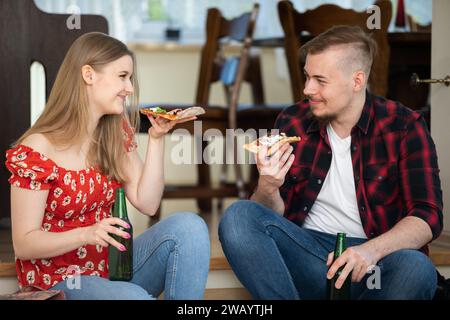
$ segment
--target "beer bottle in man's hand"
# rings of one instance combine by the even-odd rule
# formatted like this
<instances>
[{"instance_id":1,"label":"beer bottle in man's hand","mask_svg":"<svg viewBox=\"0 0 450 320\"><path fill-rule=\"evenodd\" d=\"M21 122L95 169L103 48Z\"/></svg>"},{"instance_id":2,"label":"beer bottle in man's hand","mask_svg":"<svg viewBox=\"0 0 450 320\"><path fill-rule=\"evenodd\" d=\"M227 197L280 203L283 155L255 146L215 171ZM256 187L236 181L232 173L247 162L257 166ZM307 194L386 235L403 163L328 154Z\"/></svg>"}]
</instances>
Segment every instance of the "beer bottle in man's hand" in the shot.
<instances>
[{"instance_id":1,"label":"beer bottle in man's hand","mask_svg":"<svg viewBox=\"0 0 450 320\"><path fill-rule=\"evenodd\" d=\"M338 269L333 278L329 280L327 278L327 298L330 300L348 300L352 297L350 295L351 285L351 272L347 277L340 289L337 289L335 286L336 282L341 274L343 269L345 265ZM335 248L334 253L334 257L333 262L341 255L342 255L346 248L345 242L346 234L344 233L338 233L337 236Z\"/></svg>"},{"instance_id":2,"label":"beer bottle in man's hand","mask_svg":"<svg viewBox=\"0 0 450 320\"><path fill-rule=\"evenodd\" d=\"M133 230L130 222L128 218L126 204L124 189L119 187L116 191L114 207L112 216L119 218L127 223L131 228L124 230L124 228L120 226L118 228L130 234L131 238L127 239L111 233L111 236L125 247L125 251L120 251L115 247L111 245L109 247L109 279L119 281L128 281L132 279L133 275Z\"/></svg>"}]
</instances>

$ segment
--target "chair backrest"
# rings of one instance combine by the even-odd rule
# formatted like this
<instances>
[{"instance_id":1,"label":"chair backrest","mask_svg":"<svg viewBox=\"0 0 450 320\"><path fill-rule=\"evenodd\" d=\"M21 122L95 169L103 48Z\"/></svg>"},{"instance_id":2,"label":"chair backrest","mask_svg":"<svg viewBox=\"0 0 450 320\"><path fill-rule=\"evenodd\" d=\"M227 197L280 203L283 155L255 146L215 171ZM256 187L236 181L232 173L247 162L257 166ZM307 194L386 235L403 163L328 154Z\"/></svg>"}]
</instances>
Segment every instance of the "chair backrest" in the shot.
<instances>
[{"instance_id":1,"label":"chair backrest","mask_svg":"<svg viewBox=\"0 0 450 320\"><path fill-rule=\"evenodd\" d=\"M202 49L195 102L198 105L207 106L209 102L210 89L212 84L221 80L226 88L226 98L229 105L238 99L240 87L243 81L255 79L248 75L247 70L253 70L258 67L257 61L249 57L249 51L253 38L253 33L259 8L259 4L254 4L252 11L230 20L223 17L219 9L215 8L208 9L206 25L206 41ZM227 59L223 54L223 45L231 41L241 44L239 56L233 57ZM256 61L250 66L249 61ZM256 85L253 91L258 90Z\"/></svg>"},{"instance_id":2,"label":"chair backrest","mask_svg":"<svg viewBox=\"0 0 450 320\"><path fill-rule=\"evenodd\" d=\"M307 31L313 36L317 35L336 25L353 25L358 26L368 33L371 33L378 46L378 51L377 55L374 59L369 80L369 84L371 92L378 95L386 96L388 85L388 73L390 50L387 35L387 30L391 19L392 11L392 6L390 0L380 0L375 3L380 9L380 29L369 30L367 26L367 21L372 13L363 12L359 12L349 9L345 9L338 6L329 4L323 5L303 13L298 12L290 1L280 1L278 4L278 10L279 18L285 34L285 43L284 47L290 76L291 86L294 102L300 101L303 97L303 91L305 82L300 59L301 35L302 31Z\"/></svg>"},{"instance_id":3,"label":"chair backrest","mask_svg":"<svg viewBox=\"0 0 450 320\"><path fill-rule=\"evenodd\" d=\"M407 15L408 24L411 32L431 32L432 28L432 24L430 23L426 25L422 25L415 21L414 17L410 15Z\"/></svg>"},{"instance_id":4,"label":"chair backrest","mask_svg":"<svg viewBox=\"0 0 450 320\"><path fill-rule=\"evenodd\" d=\"M0 126L0 149L3 154L16 139L30 127L30 66L36 60L43 65L46 75L46 96L48 97L60 65L68 49L75 39L87 32L96 31L108 33L108 26L107 21L103 16L89 15L80 15L81 28L68 30L67 21L71 16L67 14L50 14L43 12L37 8L33 1L27 0L0 0L0 94L3 98L0 106L2 117L2 122ZM0 173L0 216L9 216L10 212L9 188L8 179L11 174L1 165Z\"/></svg>"}]
</instances>

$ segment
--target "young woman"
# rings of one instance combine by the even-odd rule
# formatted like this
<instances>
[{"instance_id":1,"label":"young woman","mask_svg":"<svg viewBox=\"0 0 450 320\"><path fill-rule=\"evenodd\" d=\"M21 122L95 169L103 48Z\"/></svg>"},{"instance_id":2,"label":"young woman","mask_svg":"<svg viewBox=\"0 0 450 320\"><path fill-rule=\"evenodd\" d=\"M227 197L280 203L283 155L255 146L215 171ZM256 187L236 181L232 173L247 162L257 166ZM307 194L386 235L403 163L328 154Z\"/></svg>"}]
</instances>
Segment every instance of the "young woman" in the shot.
<instances>
[{"instance_id":1,"label":"young woman","mask_svg":"<svg viewBox=\"0 0 450 320\"><path fill-rule=\"evenodd\" d=\"M151 217L159 206L164 186L163 167L164 136L178 122L149 117L152 126L148 132L147 154L143 163L138 155L134 135L139 125L137 107L138 87L134 55L123 43L102 33L88 33L77 39L70 48L61 66L44 111L38 120L6 153L6 166L10 170L12 230L19 286L40 289L63 289L68 299L155 299L163 292L166 299L199 299L203 297L209 266L210 247L207 226L197 215L190 213L177 213L159 222L134 240L134 276L130 282L108 281L108 246L114 246L121 250L127 250L112 238L111 233L126 238L129 234L117 227L128 228L124 221L111 217L110 211L117 187L123 187L128 200L141 212ZM78 286L68 285L75 273L80 275Z\"/></svg>"}]
</instances>

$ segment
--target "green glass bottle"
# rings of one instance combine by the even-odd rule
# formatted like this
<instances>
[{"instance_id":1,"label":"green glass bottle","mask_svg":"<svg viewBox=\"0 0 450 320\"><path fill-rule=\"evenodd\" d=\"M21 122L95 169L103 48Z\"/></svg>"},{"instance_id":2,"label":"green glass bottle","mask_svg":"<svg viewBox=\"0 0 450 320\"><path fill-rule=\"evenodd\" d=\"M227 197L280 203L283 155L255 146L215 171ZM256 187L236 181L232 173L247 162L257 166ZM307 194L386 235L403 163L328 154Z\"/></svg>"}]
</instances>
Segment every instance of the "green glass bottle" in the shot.
<instances>
[{"instance_id":1,"label":"green glass bottle","mask_svg":"<svg viewBox=\"0 0 450 320\"><path fill-rule=\"evenodd\" d=\"M337 280L341 274L344 267L343 265L335 274L333 278L329 280L327 278L327 296L329 300L351 300L350 290L351 292L351 272L347 277L344 283L340 289L338 289L334 286ZM346 233L338 233L337 236L335 248L334 253L334 259L333 261L337 259L346 249L345 241L346 237Z\"/></svg>"},{"instance_id":2,"label":"green glass bottle","mask_svg":"<svg viewBox=\"0 0 450 320\"><path fill-rule=\"evenodd\" d=\"M124 251L119 251L115 246L109 245L109 279L116 281L128 281L132 279L133 275L133 230L127 214L127 210L124 189L119 187L116 191L114 207L112 216L119 218L127 223L130 227L129 229L125 229L121 226L116 226L120 229L130 234L131 238L127 239L114 234L110 234L114 239L123 245L127 249Z\"/></svg>"}]
</instances>

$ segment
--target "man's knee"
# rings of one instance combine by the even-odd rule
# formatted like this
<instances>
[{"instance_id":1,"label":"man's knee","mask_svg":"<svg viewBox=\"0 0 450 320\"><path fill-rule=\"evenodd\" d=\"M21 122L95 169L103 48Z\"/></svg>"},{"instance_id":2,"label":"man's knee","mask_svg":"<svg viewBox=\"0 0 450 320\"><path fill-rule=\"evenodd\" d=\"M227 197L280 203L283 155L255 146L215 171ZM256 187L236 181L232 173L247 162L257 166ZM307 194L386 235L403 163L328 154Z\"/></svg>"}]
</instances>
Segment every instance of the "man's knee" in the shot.
<instances>
[{"instance_id":1,"label":"man's knee","mask_svg":"<svg viewBox=\"0 0 450 320\"><path fill-rule=\"evenodd\" d=\"M416 250L401 250L392 254L391 260L389 264L390 270L385 270L388 272L392 272L393 278L394 276L393 282L397 284L397 293L394 298L399 299L429 299L433 298L437 283L436 269L429 258L421 252Z\"/></svg>"},{"instance_id":2,"label":"man's knee","mask_svg":"<svg viewBox=\"0 0 450 320\"><path fill-rule=\"evenodd\" d=\"M239 200L230 205L224 212L224 213L219 224L219 236L221 237L225 236L229 233L233 233L240 232L236 229L241 228L246 228L251 221L256 218L257 214L261 209L261 205L260 205L253 201L245 200Z\"/></svg>"}]
</instances>

